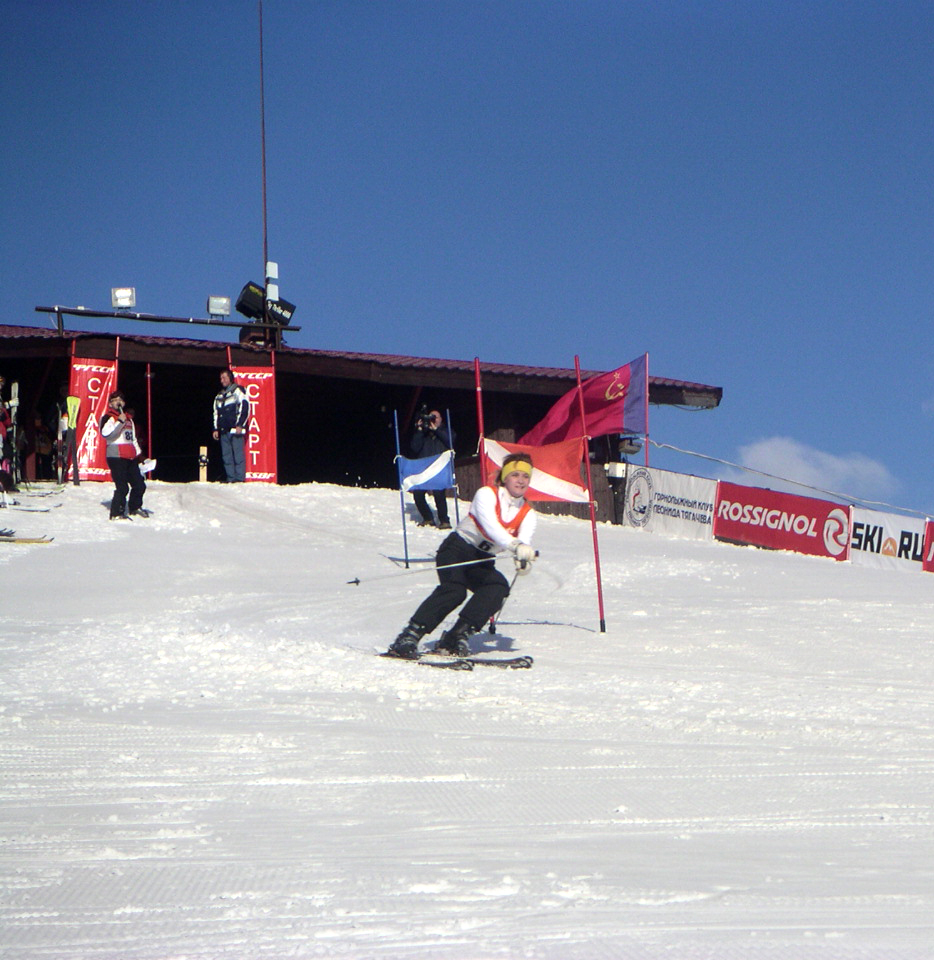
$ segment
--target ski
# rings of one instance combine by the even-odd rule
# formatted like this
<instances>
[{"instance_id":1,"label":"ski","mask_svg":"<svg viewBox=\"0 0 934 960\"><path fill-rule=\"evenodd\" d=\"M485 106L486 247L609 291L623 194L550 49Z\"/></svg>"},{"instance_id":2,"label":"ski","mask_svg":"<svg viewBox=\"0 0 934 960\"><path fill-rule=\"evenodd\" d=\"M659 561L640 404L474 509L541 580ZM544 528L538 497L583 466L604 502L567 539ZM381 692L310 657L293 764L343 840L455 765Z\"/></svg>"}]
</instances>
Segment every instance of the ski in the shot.
<instances>
[{"instance_id":1,"label":"ski","mask_svg":"<svg viewBox=\"0 0 934 960\"><path fill-rule=\"evenodd\" d=\"M505 669L530 669L534 662L533 657L527 655L505 658L467 656L459 657L442 652L436 653L430 650L423 653L416 659L399 657L387 651L379 654L379 656L443 669L466 670L473 670L475 666L494 667Z\"/></svg>"},{"instance_id":2,"label":"ski","mask_svg":"<svg viewBox=\"0 0 934 960\"><path fill-rule=\"evenodd\" d=\"M448 658L444 661L439 660L435 662L448 662L455 660L464 663L469 663L473 666L488 666L506 669L530 669L534 662L533 657L527 655L507 658L483 657L472 656L464 657L453 657L449 654L441 652L427 651L428 657Z\"/></svg>"},{"instance_id":3,"label":"ski","mask_svg":"<svg viewBox=\"0 0 934 960\"><path fill-rule=\"evenodd\" d=\"M0 543L38 544L39 543L50 543L55 539L46 536L36 537L21 537L4 535L0 535Z\"/></svg>"},{"instance_id":4,"label":"ski","mask_svg":"<svg viewBox=\"0 0 934 960\"><path fill-rule=\"evenodd\" d=\"M469 659L456 658L441 660L432 660L421 657L415 659L399 657L389 652L383 652L378 656L413 664L418 664L436 668L468 671L473 669L473 665Z\"/></svg>"},{"instance_id":5,"label":"ski","mask_svg":"<svg viewBox=\"0 0 934 960\"><path fill-rule=\"evenodd\" d=\"M509 658L481 658L473 657L467 658L469 662L475 665L498 667L506 669L531 669L534 662L533 657L526 655Z\"/></svg>"}]
</instances>

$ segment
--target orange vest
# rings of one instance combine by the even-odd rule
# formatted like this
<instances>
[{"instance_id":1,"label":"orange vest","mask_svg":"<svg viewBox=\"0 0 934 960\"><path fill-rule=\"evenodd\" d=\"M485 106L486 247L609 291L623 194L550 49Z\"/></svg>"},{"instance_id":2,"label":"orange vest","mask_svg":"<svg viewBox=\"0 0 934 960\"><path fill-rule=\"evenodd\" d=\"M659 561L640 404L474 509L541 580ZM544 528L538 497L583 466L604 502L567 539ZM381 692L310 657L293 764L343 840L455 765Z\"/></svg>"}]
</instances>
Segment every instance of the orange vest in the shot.
<instances>
[{"instance_id":1,"label":"orange vest","mask_svg":"<svg viewBox=\"0 0 934 960\"><path fill-rule=\"evenodd\" d=\"M532 508L530 503L526 502L519 510L515 517L511 520L507 522L503 520L498 488L488 484L496 495L495 500L495 510L497 519L501 526L509 532L514 538L518 536L518 531L525 517ZM484 529L473 514L469 513L470 517L481 533L487 540L491 540L490 535Z\"/></svg>"}]
</instances>

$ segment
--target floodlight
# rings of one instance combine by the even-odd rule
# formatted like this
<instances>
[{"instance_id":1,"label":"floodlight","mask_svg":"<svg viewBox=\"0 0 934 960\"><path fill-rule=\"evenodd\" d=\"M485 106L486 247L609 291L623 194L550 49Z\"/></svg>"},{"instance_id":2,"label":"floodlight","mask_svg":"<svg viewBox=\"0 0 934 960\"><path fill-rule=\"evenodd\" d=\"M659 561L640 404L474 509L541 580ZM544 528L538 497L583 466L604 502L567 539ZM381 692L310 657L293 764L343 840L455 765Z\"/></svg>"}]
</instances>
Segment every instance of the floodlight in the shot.
<instances>
[{"instance_id":1,"label":"floodlight","mask_svg":"<svg viewBox=\"0 0 934 960\"><path fill-rule=\"evenodd\" d=\"M209 296L207 303L207 312L212 317L225 316L229 316L231 311L231 301L230 297L216 296Z\"/></svg>"},{"instance_id":2,"label":"floodlight","mask_svg":"<svg viewBox=\"0 0 934 960\"><path fill-rule=\"evenodd\" d=\"M111 289L111 293L112 305L115 310L132 308L136 306L136 297L135 288L131 287L117 287Z\"/></svg>"}]
</instances>

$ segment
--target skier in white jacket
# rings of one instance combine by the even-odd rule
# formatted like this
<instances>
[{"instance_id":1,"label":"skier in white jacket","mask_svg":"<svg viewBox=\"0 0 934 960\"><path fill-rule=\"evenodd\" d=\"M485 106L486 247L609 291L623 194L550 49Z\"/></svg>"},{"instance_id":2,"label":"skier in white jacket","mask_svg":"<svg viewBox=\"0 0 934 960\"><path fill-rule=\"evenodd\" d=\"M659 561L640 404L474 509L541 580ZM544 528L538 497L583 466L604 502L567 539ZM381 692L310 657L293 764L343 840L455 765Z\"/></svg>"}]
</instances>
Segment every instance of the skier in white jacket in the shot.
<instances>
[{"instance_id":1,"label":"skier in white jacket","mask_svg":"<svg viewBox=\"0 0 934 960\"><path fill-rule=\"evenodd\" d=\"M473 595L461 610L454 626L443 634L435 649L458 656L469 655L468 640L499 610L509 593L509 582L495 567L494 555L508 550L513 556L518 574L529 572L536 555L530 544L535 531L536 515L525 498L532 471L531 456L525 453L512 453L504 462L495 485L481 487L474 497L467 516L443 542L436 556L439 585L414 613L410 621L389 647L388 654L408 659L419 657L419 641L434 630L451 612L462 604L470 590Z\"/></svg>"}]
</instances>

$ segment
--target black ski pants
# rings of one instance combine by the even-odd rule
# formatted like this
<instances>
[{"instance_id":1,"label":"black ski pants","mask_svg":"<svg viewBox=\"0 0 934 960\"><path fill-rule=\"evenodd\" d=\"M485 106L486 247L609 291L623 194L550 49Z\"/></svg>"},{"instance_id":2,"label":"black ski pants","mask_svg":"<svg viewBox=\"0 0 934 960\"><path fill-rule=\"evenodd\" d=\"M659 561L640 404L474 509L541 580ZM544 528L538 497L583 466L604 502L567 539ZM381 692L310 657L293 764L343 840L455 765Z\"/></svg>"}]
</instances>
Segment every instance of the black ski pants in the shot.
<instances>
[{"instance_id":1,"label":"black ski pants","mask_svg":"<svg viewBox=\"0 0 934 960\"><path fill-rule=\"evenodd\" d=\"M146 485L139 468L138 463L134 460L119 458L106 458L115 486L115 491L111 502L110 517L122 516L127 508L127 493L130 492L128 508L129 514L134 514L141 508Z\"/></svg>"},{"instance_id":2,"label":"black ski pants","mask_svg":"<svg viewBox=\"0 0 934 960\"><path fill-rule=\"evenodd\" d=\"M446 495L444 490L431 491L437 514L437 519L439 523L448 523L449 519ZM427 496L426 491L421 490L413 491L413 499L417 509L422 518L430 523L434 519L431 511L427 504Z\"/></svg>"},{"instance_id":3,"label":"black ski pants","mask_svg":"<svg viewBox=\"0 0 934 960\"><path fill-rule=\"evenodd\" d=\"M436 556L437 573L440 583L417 609L411 621L424 627L429 634L456 608L462 604L470 591L473 595L458 615L478 632L488 620L498 612L509 593L509 581L496 569L494 560L486 553L469 544L455 532L444 540ZM486 562L446 570L446 566L484 559Z\"/></svg>"}]
</instances>

